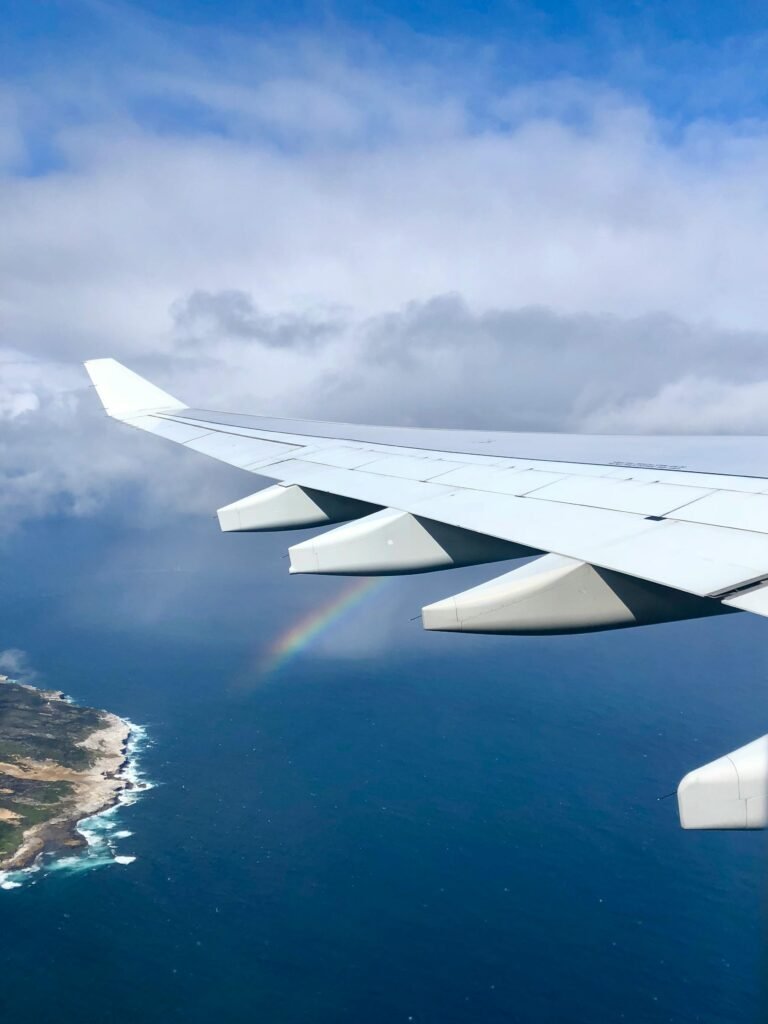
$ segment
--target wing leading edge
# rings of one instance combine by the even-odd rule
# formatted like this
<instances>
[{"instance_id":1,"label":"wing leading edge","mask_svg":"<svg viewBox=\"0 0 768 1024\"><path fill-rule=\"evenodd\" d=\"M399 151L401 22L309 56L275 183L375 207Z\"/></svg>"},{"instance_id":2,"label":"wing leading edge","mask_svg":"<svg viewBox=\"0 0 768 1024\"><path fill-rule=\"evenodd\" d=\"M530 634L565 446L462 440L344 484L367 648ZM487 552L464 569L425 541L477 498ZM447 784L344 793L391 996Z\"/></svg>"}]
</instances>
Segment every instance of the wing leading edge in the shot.
<instances>
[{"instance_id":1,"label":"wing leading edge","mask_svg":"<svg viewBox=\"0 0 768 1024\"><path fill-rule=\"evenodd\" d=\"M744 610L768 616L768 445L763 438L653 438L419 430L227 414L191 408L113 359L97 359L84 364L109 416L278 483L219 510L220 527L226 532L340 526L290 548L291 572L359 575L408 573L540 556L487 583L422 609L425 629L523 634L577 632L664 622ZM686 827L737 827L712 815L682 814ZM700 804L701 795L702 775L694 791ZM690 782L681 794L694 792Z\"/></svg>"}]
</instances>

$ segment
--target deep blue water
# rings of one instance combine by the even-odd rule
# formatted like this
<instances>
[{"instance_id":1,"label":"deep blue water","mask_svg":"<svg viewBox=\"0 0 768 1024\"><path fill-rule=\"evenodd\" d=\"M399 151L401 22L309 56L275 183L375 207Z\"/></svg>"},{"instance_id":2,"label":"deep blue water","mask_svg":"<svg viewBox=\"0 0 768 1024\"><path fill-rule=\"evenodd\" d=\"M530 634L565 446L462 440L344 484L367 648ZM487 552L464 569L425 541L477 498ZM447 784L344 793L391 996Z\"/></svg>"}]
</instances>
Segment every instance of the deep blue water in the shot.
<instances>
[{"instance_id":1,"label":"deep blue water","mask_svg":"<svg viewBox=\"0 0 768 1024\"><path fill-rule=\"evenodd\" d=\"M0 894L0 1019L104 1024L129 1020L194 1022L488 1024L531 1021L758 1022L764 1014L766 838L763 834L692 834L679 830L674 798L659 801L686 771L767 731L768 623L748 616L586 637L533 639L433 636L408 621L422 603L463 588L490 570L390 581L282 670L263 680L258 661L279 630L348 585L343 581L285 578L284 538L221 538L209 523L183 520L165 532L116 530L99 521L47 523L28 530L7 548L0 594L0 647L24 647L50 684L148 725L154 742L143 763L158 786L119 818L135 835L122 844L137 862L83 873L50 875L32 886Z\"/></svg>"}]
</instances>

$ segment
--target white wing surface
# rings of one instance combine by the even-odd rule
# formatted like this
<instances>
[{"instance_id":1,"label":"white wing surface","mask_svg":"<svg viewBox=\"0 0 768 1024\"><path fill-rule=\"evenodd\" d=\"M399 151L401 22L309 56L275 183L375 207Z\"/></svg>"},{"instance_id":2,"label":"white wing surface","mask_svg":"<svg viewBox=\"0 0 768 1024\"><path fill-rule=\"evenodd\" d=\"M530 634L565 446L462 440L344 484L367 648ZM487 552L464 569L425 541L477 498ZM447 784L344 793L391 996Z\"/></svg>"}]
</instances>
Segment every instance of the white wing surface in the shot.
<instances>
[{"instance_id":1,"label":"white wing surface","mask_svg":"<svg viewBox=\"0 0 768 1024\"><path fill-rule=\"evenodd\" d=\"M744 610L768 616L768 437L661 437L543 434L395 428L221 413L188 407L112 359L96 359L85 364L107 413L113 418L277 483L218 511L222 530L289 529L347 523L291 548L291 571L365 575L424 571L541 555L477 588L425 607L422 620L428 629L501 633L557 633L621 627Z\"/></svg>"},{"instance_id":2,"label":"white wing surface","mask_svg":"<svg viewBox=\"0 0 768 1024\"><path fill-rule=\"evenodd\" d=\"M768 595L744 594L768 580L768 437L621 437L390 428L227 414L189 408L112 359L98 359L85 364L108 414L116 419L258 475L305 488L415 515L496 539L574 559L696 595L724 601L768 614Z\"/></svg>"}]
</instances>

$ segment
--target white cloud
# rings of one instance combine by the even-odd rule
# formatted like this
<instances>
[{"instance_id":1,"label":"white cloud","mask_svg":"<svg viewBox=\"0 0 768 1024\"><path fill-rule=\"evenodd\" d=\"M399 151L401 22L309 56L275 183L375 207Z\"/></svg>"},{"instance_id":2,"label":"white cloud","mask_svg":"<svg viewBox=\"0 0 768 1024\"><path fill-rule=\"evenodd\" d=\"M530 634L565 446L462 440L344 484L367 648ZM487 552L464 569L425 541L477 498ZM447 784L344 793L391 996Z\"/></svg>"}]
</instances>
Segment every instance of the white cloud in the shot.
<instances>
[{"instance_id":1,"label":"white cloud","mask_svg":"<svg viewBox=\"0 0 768 1024\"><path fill-rule=\"evenodd\" d=\"M26 651L16 648L9 648L0 651L0 672L15 680L26 683L35 683L39 677L37 671L32 667L29 656Z\"/></svg>"},{"instance_id":2,"label":"white cloud","mask_svg":"<svg viewBox=\"0 0 768 1024\"><path fill-rule=\"evenodd\" d=\"M201 509L211 496L199 486L211 465L173 457L163 446L100 421L78 361L113 354L190 400L260 411L452 425L613 430L765 430L764 395L768 385L766 260L768 131L765 125L694 124L674 138L648 108L593 83L559 81L498 93L483 83L482 63L465 81L427 63L391 66L377 54L369 63L301 41L230 42L229 59L215 62L161 46L147 66L81 69L44 82L31 105L28 86L6 86L2 103L46 125L51 164L33 173L0 176L0 504L6 524L56 509L85 514L113 496L117 487L153 472L159 506ZM0 146L19 165L19 125Z\"/></svg>"}]
</instances>

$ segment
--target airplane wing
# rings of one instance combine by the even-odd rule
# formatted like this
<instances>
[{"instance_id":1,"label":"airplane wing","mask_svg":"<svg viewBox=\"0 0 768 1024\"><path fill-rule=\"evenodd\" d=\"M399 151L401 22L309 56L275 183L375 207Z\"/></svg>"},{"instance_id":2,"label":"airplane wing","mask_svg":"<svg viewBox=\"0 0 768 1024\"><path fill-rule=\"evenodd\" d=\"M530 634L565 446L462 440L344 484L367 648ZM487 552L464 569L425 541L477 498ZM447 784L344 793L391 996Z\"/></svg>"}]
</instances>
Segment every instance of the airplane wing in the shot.
<instances>
[{"instance_id":1,"label":"airplane wing","mask_svg":"<svg viewBox=\"0 0 768 1024\"><path fill-rule=\"evenodd\" d=\"M579 632L657 623L744 610L768 616L768 437L657 437L511 433L379 427L221 413L191 408L112 359L96 359L84 364L107 412L113 418L278 483L217 511L224 531L292 529L345 524L289 548L291 572L366 575L424 572L465 565L527 558L527 562L489 582L423 608L424 628L442 631L533 634ZM700 796L714 787L712 772L686 776L678 796L684 828L765 827L768 822L768 800L743 797L738 770L715 801ZM768 789L768 743L748 763L760 762Z\"/></svg>"}]
</instances>

